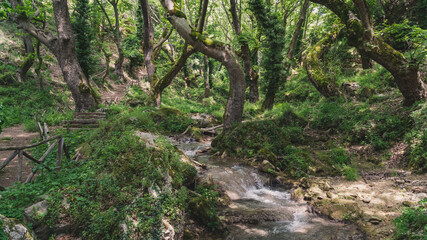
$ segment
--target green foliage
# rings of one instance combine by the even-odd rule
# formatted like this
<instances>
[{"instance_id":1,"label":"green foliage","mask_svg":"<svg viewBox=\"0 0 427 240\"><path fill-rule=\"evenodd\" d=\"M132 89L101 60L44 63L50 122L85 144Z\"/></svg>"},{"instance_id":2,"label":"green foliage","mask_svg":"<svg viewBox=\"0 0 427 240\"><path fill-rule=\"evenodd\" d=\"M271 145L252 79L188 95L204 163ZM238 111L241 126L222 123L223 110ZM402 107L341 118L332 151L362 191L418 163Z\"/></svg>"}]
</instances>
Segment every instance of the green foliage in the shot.
<instances>
[{"instance_id":1,"label":"green foliage","mask_svg":"<svg viewBox=\"0 0 427 240\"><path fill-rule=\"evenodd\" d=\"M44 117L41 121L45 122L49 125L58 125L61 121L70 119L73 115L66 106L68 99L61 91L56 91L58 94L52 94L55 88L47 86L43 89L39 89L36 82L32 81L27 81L27 82L11 84L6 86L0 86L0 94L2 97L2 101L3 107L1 111L4 118L4 128L16 124L27 123L25 124L30 130L35 129L34 124L34 115L39 111L46 110ZM57 106L63 104L62 108Z\"/></svg>"},{"instance_id":2,"label":"green foliage","mask_svg":"<svg viewBox=\"0 0 427 240\"><path fill-rule=\"evenodd\" d=\"M427 198L425 198L419 202L417 206L410 208L404 208L402 215L394 220L395 228L395 235L396 239L422 240L427 239Z\"/></svg>"},{"instance_id":3,"label":"green foliage","mask_svg":"<svg viewBox=\"0 0 427 240\"><path fill-rule=\"evenodd\" d=\"M266 72L262 75L267 82L268 80L268 94L275 94L280 85L283 81L284 76L283 71L283 66L284 56L283 52L285 45L285 39L283 35L285 31L281 20L275 11L274 12L270 5L263 0L249 0L249 8L255 16L261 33L265 36L264 49L262 56L262 66Z\"/></svg>"},{"instance_id":4,"label":"green foliage","mask_svg":"<svg viewBox=\"0 0 427 240\"><path fill-rule=\"evenodd\" d=\"M289 145L284 148L284 156L283 160L277 162L275 165L277 167L282 171L289 173L292 177L299 178L305 177L308 174L310 165L312 164L312 160L308 152L304 149L303 149Z\"/></svg>"},{"instance_id":5,"label":"green foliage","mask_svg":"<svg viewBox=\"0 0 427 240\"><path fill-rule=\"evenodd\" d=\"M4 233L4 228L3 223L0 219L0 238L1 240L5 240L8 239L8 238L5 232Z\"/></svg>"},{"instance_id":6,"label":"green foliage","mask_svg":"<svg viewBox=\"0 0 427 240\"><path fill-rule=\"evenodd\" d=\"M218 196L218 192L208 188L197 186L196 191L199 195L192 198L189 203L189 214L200 223L208 228L213 231L220 229L220 224L218 216L218 209L219 205Z\"/></svg>"},{"instance_id":7,"label":"green foliage","mask_svg":"<svg viewBox=\"0 0 427 240\"><path fill-rule=\"evenodd\" d=\"M14 65L2 62L1 60L0 62L0 85L6 85L13 84L16 80L16 72L18 68Z\"/></svg>"},{"instance_id":8,"label":"green foliage","mask_svg":"<svg viewBox=\"0 0 427 240\"><path fill-rule=\"evenodd\" d=\"M130 70L134 67L142 64L144 60L144 56L141 52L141 48L140 39L136 36L138 35L130 34L123 40L122 47L124 56L128 58L130 61Z\"/></svg>"},{"instance_id":9,"label":"green foliage","mask_svg":"<svg viewBox=\"0 0 427 240\"><path fill-rule=\"evenodd\" d=\"M351 181L355 181L357 180L359 176L358 171L355 167L349 166L344 166L343 169L343 173L347 180Z\"/></svg>"},{"instance_id":10,"label":"green foliage","mask_svg":"<svg viewBox=\"0 0 427 240\"><path fill-rule=\"evenodd\" d=\"M90 24L90 13L91 9L89 4L89 0L80 0L75 2L74 10L72 16L72 22L73 30L75 34L76 48L76 52L78 60L84 74L88 77L93 73L93 65L95 65L96 60L93 54L93 50L92 43L94 39L94 34Z\"/></svg>"},{"instance_id":11,"label":"green foliage","mask_svg":"<svg viewBox=\"0 0 427 240\"><path fill-rule=\"evenodd\" d=\"M399 50L409 51L409 56L412 64L418 65L425 64L425 60L427 53L427 47L426 49L427 41L427 30L421 28L414 25L410 25L408 20L406 20L401 23L397 24L396 23L391 25L383 24L383 28L381 32L386 40L396 49Z\"/></svg>"},{"instance_id":12,"label":"green foliage","mask_svg":"<svg viewBox=\"0 0 427 240\"><path fill-rule=\"evenodd\" d=\"M427 104L425 101L414 108L417 109L410 114L410 115L414 122L414 127L411 131L407 133L405 137L406 141L410 144L409 157L409 168L418 172L427 172Z\"/></svg>"}]
</instances>

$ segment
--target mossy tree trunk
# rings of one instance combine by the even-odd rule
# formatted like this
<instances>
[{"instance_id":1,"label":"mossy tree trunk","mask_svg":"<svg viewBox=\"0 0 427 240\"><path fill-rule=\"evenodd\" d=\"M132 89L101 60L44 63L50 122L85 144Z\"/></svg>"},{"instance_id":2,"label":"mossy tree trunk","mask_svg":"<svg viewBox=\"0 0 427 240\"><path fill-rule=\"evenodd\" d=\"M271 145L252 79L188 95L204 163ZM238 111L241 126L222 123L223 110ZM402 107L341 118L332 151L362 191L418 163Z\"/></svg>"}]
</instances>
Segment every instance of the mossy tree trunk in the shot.
<instances>
[{"instance_id":1,"label":"mossy tree trunk","mask_svg":"<svg viewBox=\"0 0 427 240\"><path fill-rule=\"evenodd\" d=\"M78 62L75 50L75 42L71 24L67 0L52 0L53 12L57 30L57 34L55 35L45 30L37 28L36 26L31 23L27 17L22 15L16 16L12 16L12 20L16 23L27 33L34 37L48 48L55 56L62 71L64 79L68 86L75 102L75 110L78 112L90 110L97 105L97 101L96 96L87 79L82 71ZM11 2L13 7L24 6L21 0L12 0Z\"/></svg>"},{"instance_id":2,"label":"mossy tree trunk","mask_svg":"<svg viewBox=\"0 0 427 240\"><path fill-rule=\"evenodd\" d=\"M310 81L314 86L324 97L328 98L332 98L341 95L337 84L335 80L329 77L325 73L322 68L321 59L322 55L326 52L335 41L340 31L341 27L334 26L330 32L316 44L308 50L308 52L304 60L304 65L307 71L307 74Z\"/></svg>"},{"instance_id":3,"label":"mossy tree trunk","mask_svg":"<svg viewBox=\"0 0 427 240\"><path fill-rule=\"evenodd\" d=\"M353 12L352 7L341 0L310 0L310 1L323 5L335 13L346 26L348 40L350 45L356 47L361 54L366 56L377 62L389 71L393 76L401 93L405 99L405 104L410 105L416 101L427 98L427 85L423 82L418 66L413 65L405 58L403 54L395 50L382 39L379 35L374 33L367 5L364 0L354 0L352 1L357 11Z\"/></svg>"},{"instance_id":4,"label":"mossy tree trunk","mask_svg":"<svg viewBox=\"0 0 427 240\"><path fill-rule=\"evenodd\" d=\"M230 80L230 90L225 112L224 117L224 127L225 131L229 130L234 123L240 123L242 119L245 96L246 82L244 73L235 53L232 50L230 46L211 39L207 38L198 32L193 30L192 29L184 14L178 10L172 0L159 0L163 6L169 13L169 20L180 35L186 42L192 46L198 51L222 63L223 66L227 68Z\"/></svg>"},{"instance_id":5,"label":"mossy tree trunk","mask_svg":"<svg viewBox=\"0 0 427 240\"><path fill-rule=\"evenodd\" d=\"M166 87L170 85L172 81L180 71L184 67L187 60L190 56L196 52L194 48L189 48L187 43L185 44L183 52L179 59L178 59L173 66L163 77L159 78L156 73L156 66L154 62L160 51L163 43L168 39L172 31L165 30L162 35L162 39L158 43L154 45L154 28L152 22L150 11L150 7L147 0L140 0L140 4L143 17L144 21L143 47L144 55L144 62L146 67L149 83L150 81L150 91L151 97L155 103L156 107L160 108L162 99L162 93Z\"/></svg>"},{"instance_id":6,"label":"mossy tree trunk","mask_svg":"<svg viewBox=\"0 0 427 240\"><path fill-rule=\"evenodd\" d=\"M26 54L24 63L23 63L18 71L18 75L21 80L22 81L26 81L27 77L27 73L33 65L34 63L35 56L35 52L32 39L33 37L27 34L26 34L22 37L24 45Z\"/></svg>"},{"instance_id":7,"label":"mossy tree trunk","mask_svg":"<svg viewBox=\"0 0 427 240\"><path fill-rule=\"evenodd\" d=\"M241 56L243 61L245 74L247 79L249 83L249 100L252 104L259 100L259 92L258 81L259 77L257 73L252 66L251 55L249 46L246 41L240 38L241 52ZM242 34L240 21L238 17L236 5L236 0L230 0L230 10L232 18L232 23L235 33L239 36Z\"/></svg>"}]
</instances>

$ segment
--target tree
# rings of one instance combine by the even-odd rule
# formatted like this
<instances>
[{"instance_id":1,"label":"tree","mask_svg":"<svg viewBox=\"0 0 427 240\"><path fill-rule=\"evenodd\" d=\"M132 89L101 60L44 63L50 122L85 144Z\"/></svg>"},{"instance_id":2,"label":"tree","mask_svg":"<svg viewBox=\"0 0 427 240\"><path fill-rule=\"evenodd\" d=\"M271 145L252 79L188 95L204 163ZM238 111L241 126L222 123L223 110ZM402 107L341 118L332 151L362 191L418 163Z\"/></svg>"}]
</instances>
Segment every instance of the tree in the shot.
<instances>
[{"instance_id":1,"label":"tree","mask_svg":"<svg viewBox=\"0 0 427 240\"><path fill-rule=\"evenodd\" d=\"M53 33L46 30L37 28L37 26L31 23L29 17L19 9L24 7L22 0L10 0L15 11L10 14L10 19L13 21L27 33L35 38L47 47L55 56L62 71L64 79L70 90L76 106L75 110L79 112L89 110L96 106L97 102L94 92L82 70L78 62L75 50L75 40L73 34L67 2L66 0L52 0L52 3L57 35L54 35Z\"/></svg>"},{"instance_id":2,"label":"tree","mask_svg":"<svg viewBox=\"0 0 427 240\"><path fill-rule=\"evenodd\" d=\"M280 19L264 1L265 0L250 0L249 3L250 9L254 14L261 29L262 33L266 38L264 43L266 47L263 56L263 60L262 64L265 70L264 78L268 80L267 93L266 91L265 99L262 105L262 110L270 109L273 107L275 96L280 84L284 80L283 65L284 56L283 52L285 45L284 35L285 31Z\"/></svg>"},{"instance_id":3,"label":"tree","mask_svg":"<svg viewBox=\"0 0 427 240\"><path fill-rule=\"evenodd\" d=\"M398 87L405 99L405 104L410 105L416 101L427 98L427 85L422 81L419 66L413 64L405 58L403 54L394 49L384 41L382 37L374 33L374 31L366 2L363 0L352 0L355 10L343 0L309 0L325 6L337 15L346 28L347 36L349 44L354 47L362 54L372 59L387 69L393 76Z\"/></svg>"},{"instance_id":4,"label":"tree","mask_svg":"<svg viewBox=\"0 0 427 240\"><path fill-rule=\"evenodd\" d=\"M307 74L310 81L314 86L324 97L328 98L332 98L341 95L337 84L335 80L327 76L322 69L320 59L335 41L339 34L342 28L341 26L333 26L331 30L328 34L312 47L307 51L307 55L304 60L304 65L307 71Z\"/></svg>"},{"instance_id":5,"label":"tree","mask_svg":"<svg viewBox=\"0 0 427 240\"><path fill-rule=\"evenodd\" d=\"M251 55L249 46L245 37L242 33L240 20L239 20L236 7L236 0L230 0L230 10L232 18L232 24L235 32L238 37L241 48L241 55L244 65L245 73L249 83L249 101L252 103L257 102L259 99L258 81L259 77L255 70L254 70L252 66Z\"/></svg>"},{"instance_id":6,"label":"tree","mask_svg":"<svg viewBox=\"0 0 427 240\"><path fill-rule=\"evenodd\" d=\"M78 60L83 72L88 79L92 67L95 62L92 53L92 44L93 34L89 23L90 17L90 11L89 0L80 0L76 2L75 7L73 13L73 20L72 24L76 39L76 52Z\"/></svg>"},{"instance_id":7,"label":"tree","mask_svg":"<svg viewBox=\"0 0 427 240\"><path fill-rule=\"evenodd\" d=\"M230 90L225 112L224 117L224 129L226 131L232 127L233 123L240 123L242 120L243 111L245 96L246 82L244 73L240 65L236 55L229 46L221 42L209 38L192 29L184 13L177 8L172 0L159 0L163 7L169 14L169 20L182 38L196 50L222 63L228 71L230 82Z\"/></svg>"},{"instance_id":8,"label":"tree","mask_svg":"<svg viewBox=\"0 0 427 240\"><path fill-rule=\"evenodd\" d=\"M105 17L106 18L110 29L113 33L113 39L116 46L117 47L118 57L115 64L115 73L118 77L120 79L124 79L123 66L124 58L124 54L122 48L122 34L120 30L119 13L119 7L118 9L119 0L107 0L109 4L113 7L115 24L113 25L108 13L101 0L96 0L97 3L100 7ZM108 65L107 67L107 72L108 70Z\"/></svg>"}]
</instances>

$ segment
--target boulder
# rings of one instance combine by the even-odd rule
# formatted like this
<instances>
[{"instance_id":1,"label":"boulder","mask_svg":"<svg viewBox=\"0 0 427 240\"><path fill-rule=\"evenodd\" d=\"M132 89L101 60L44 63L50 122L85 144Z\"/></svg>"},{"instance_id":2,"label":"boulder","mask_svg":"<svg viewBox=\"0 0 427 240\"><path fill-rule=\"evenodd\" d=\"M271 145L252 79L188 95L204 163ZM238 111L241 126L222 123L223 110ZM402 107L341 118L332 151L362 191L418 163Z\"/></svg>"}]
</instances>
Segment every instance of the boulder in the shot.
<instances>
[{"instance_id":1,"label":"boulder","mask_svg":"<svg viewBox=\"0 0 427 240\"><path fill-rule=\"evenodd\" d=\"M201 128L211 127L219 124L218 120L217 119L214 115L210 114L201 113L197 113L190 116L190 118L194 121L195 125Z\"/></svg>"},{"instance_id":2,"label":"boulder","mask_svg":"<svg viewBox=\"0 0 427 240\"><path fill-rule=\"evenodd\" d=\"M53 226L49 226L46 222L43 221L44 216L47 214L48 210L49 204L47 200L43 200L28 207L24 209L24 216L26 222L31 224L38 239L48 239L53 234L58 235L71 232L72 230L72 226L70 222L64 221L60 223ZM62 203L64 208L70 207L65 199Z\"/></svg>"},{"instance_id":3,"label":"boulder","mask_svg":"<svg viewBox=\"0 0 427 240\"><path fill-rule=\"evenodd\" d=\"M344 82L341 86L341 88L346 95L349 96L356 96L357 91L360 89L360 85L356 82Z\"/></svg>"},{"instance_id":4,"label":"boulder","mask_svg":"<svg viewBox=\"0 0 427 240\"><path fill-rule=\"evenodd\" d=\"M317 211L322 214L328 216L332 219L341 221L346 220L357 221L363 217L363 213L355 201L342 199L324 199L314 203L314 206Z\"/></svg>"},{"instance_id":5,"label":"boulder","mask_svg":"<svg viewBox=\"0 0 427 240\"><path fill-rule=\"evenodd\" d=\"M135 131L135 135L139 137L140 139L146 143L147 148L152 148L156 147L155 141L158 137L157 135L147 132L145 132Z\"/></svg>"},{"instance_id":6,"label":"boulder","mask_svg":"<svg viewBox=\"0 0 427 240\"><path fill-rule=\"evenodd\" d=\"M24 226L24 225L13 219L6 218L5 216L1 215L0 216L0 231L3 231L7 238L7 239L12 240L31 240L35 239L35 234L30 230Z\"/></svg>"},{"instance_id":7,"label":"boulder","mask_svg":"<svg viewBox=\"0 0 427 240\"><path fill-rule=\"evenodd\" d=\"M275 166L267 160L264 160L261 165L260 168L260 170L264 172L268 172L275 169Z\"/></svg>"},{"instance_id":8,"label":"boulder","mask_svg":"<svg viewBox=\"0 0 427 240\"><path fill-rule=\"evenodd\" d=\"M298 201L303 199L304 197L304 193L303 189L299 187L300 188L295 189L291 194L292 201L293 200L294 200Z\"/></svg>"}]
</instances>

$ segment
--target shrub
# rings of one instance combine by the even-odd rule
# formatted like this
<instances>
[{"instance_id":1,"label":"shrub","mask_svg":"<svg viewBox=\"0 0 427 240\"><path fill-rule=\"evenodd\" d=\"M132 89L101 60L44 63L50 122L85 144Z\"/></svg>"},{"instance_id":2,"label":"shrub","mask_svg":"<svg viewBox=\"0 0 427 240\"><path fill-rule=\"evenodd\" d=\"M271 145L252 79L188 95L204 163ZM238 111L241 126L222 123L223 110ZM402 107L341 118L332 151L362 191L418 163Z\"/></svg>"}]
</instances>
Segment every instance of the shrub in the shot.
<instances>
[{"instance_id":1,"label":"shrub","mask_svg":"<svg viewBox=\"0 0 427 240\"><path fill-rule=\"evenodd\" d=\"M424 200L420 201L418 205L414 207L410 208L404 208L402 215L394 220L395 226L395 235L397 239L423 240L427 238L427 198L424 198Z\"/></svg>"}]
</instances>

